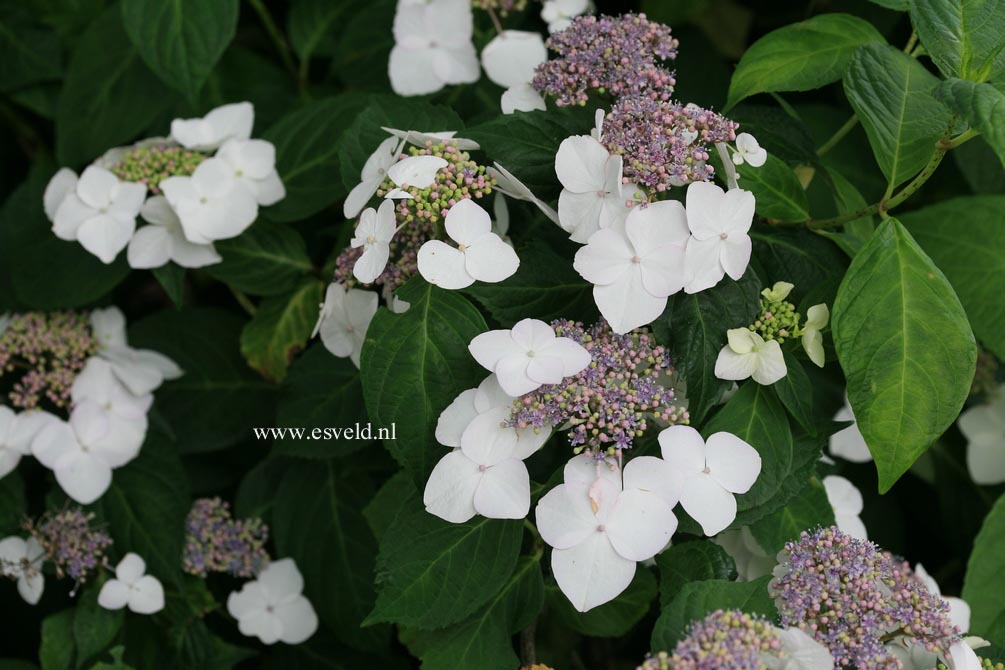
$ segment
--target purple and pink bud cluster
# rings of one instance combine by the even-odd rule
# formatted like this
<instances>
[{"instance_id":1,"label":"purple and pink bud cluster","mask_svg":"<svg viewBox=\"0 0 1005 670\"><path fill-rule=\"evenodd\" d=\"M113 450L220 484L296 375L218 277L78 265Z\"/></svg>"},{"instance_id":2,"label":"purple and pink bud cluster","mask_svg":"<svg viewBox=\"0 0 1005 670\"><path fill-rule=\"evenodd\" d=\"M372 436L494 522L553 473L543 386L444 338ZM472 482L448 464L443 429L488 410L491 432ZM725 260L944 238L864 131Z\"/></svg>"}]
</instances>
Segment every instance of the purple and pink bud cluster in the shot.
<instances>
[{"instance_id":1,"label":"purple and pink bud cluster","mask_svg":"<svg viewBox=\"0 0 1005 670\"><path fill-rule=\"evenodd\" d=\"M668 26L648 20L645 14L628 14L617 17L587 15L576 18L568 28L549 37L545 44L559 56L538 66L532 84L540 93L556 97L557 106L583 105L587 102L589 89L616 97L641 94L658 100L669 100L676 84L674 73L661 65L662 61L676 59L678 43Z\"/></svg>"},{"instance_id":2,"label":"purple and pink bud cluster","mask_svg":"<svg viewBox=\"0 0 1005 670\"><path fill-rule=\"evenodd\" d=\"M47 512L36 520L29 520L23 526L40 544L44 552L44 559L54 565L58 577L68 576L75 581L77 585L84 583L90 574L99 567L107 567L109 563L104 551L113 543L111 537L103 531L91 527L95 513L85 512L79 508L69 508L56 513Z\"/></svg>"},{"instance_id":3,"label":"purple and pink bud cluster","mask_svg":"<svg viewBox=\"0 0 1005 670\"><path fill-rule=\"evenodd\" d=\"M690 625L686 635L676 646L672 654L661 652L648 658L637 670L754 670L767 670L772 667L781 667L780 661L785 656L781 639L773 625L762 617L751 615L735 610L717 610Z\"/></svg>"},{"instance_id":4,"label":"purple and pink bud cluster","mask_svg":"<svg viewBox=\"0 0 1005 670\"><path fill-rule=\"evenodd\" d=\"M647 430L651 421L663 426L686 422L688 417L672 385L675 372L666 349L655 343L647 330L641 328L622 335L615 334L603 319L588 329L578 322L558 320L551 323L557 336L570 338L583 346L591 355L592 363L578 374L565 378L558 384L544 386L516 400L511 422L518 427L544 427L570 425L569 438L577 453L584 449L601 454L627 449Z\"/></svg>"},{"instance_id":5,"label":"purple and pink bud cluster","mask_svg":"<svg viewBox=\"0 0 1005 670\"><path fill-rule=\"evenodd\" d=\"M204 578L209 572L222 572L243 578L254 578L269 562L269 556L264 546L268 538L268 527L258 518L239 520L233 519L228 504L219 498L202 498L195 501L186 519L185 526L186 537L184 553L182 559L183 569L190 574Z\"/></svg>"}]
</instances>

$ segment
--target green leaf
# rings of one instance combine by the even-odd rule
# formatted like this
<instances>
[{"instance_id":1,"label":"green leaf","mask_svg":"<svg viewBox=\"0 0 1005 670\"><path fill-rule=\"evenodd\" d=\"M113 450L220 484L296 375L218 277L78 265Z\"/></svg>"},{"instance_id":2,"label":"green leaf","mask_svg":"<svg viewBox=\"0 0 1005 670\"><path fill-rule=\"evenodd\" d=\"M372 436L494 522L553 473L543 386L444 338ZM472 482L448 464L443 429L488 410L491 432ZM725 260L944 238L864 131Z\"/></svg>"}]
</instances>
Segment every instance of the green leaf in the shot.
<instances>
[{"instance_id":1,"label":"green leaf","mask_svg":"<svg viewBox=\"0 0 1005 670\"><path fill-rule=\"evenodd\" d=\"M290 38L290 43L300 60L305 60L315 56L335 56L338 51L338 42L336 32L346 11L352 7L351 2L331 2L331 0L294 0L289 11L287 25Z\"/></svg>"},{"instance_id":2,"label":"green leaf","mask_svg":"<svg viewBox=\"0 0 1005 670\"><path fill-rule=\"evenodd\" d=\"M426 512L415 499L410 509L398 516L381 541L377 564L378 597L376 606L363 625L386 622L426 629L440 628L462 621L492 599L504 585L515 567L521 543L522 525L518 520L494 520L479 516L463 524L448 523Z\"/></svg>"},{"instance_id":3,"label":"green leaf","mask_svg":"<svg viewBox=\"0 0 1005 670\"><path fill-rule=\"evenodd\" d=\"M538 557L521 557L505 585L479 613L464 623L431 633L423 642L421 654L423 670L455 670L459 668L478 668L482 670L512 670L521 662L513 650L512 635L529 625L540 611L544 601L544 586Z\"/></svg>"},{"instance_id":4,"label":"green leaf","mask_svg":"<svg viewBox=\"0 0 1005 670\"><path fill-rule=\"evenodd\" d=\"M254 316L242 330L240 342L242 353L250 365L268 379L275 381L283 380L294 355L306 345L317 318L318 306L322 300L323 284L320 280L309 279L291 293L267 298L260 303Z\"/></svg>"},{"instance_id":5,"label":"green leaf","mask_svg":"<svg viewBox=\"0 0 1005 670\"><path fill-rule=\"evenodd\" d=\"M737 167L737 171L741 176L742 187L754 193L757 214L773 221L786 222L806 221L809 217L809 207L805 190L792 168L776 156L769 154L766 163L758 169L747 164Z\"/></svg>"},{"instance_id":6,"label":"green leaf","mask_svg":"<svg viewBox=\"0 0 1005 670\"><path fill-rule=\"evenodd\" d=\"M573 109L525 112L517 114L496 116L491 120L468 129L464 135L479 142L485 153L512 173L538 197L547 201L558 197L561 187L555 175L555 156L562 141L572 135L585 134L593 125L592 111L577 107Z\"/></svg>"},{"instance_id":7,"label":"green leaf","mask_svg":"<svg viewBox=\"0 0 1005 670\"><path fill-rule=\"evenodd\" d=\"M293 227L258 219L247 231L235 238L216 242L215 247L223 258L222 262L205 268L206 273L238 290L255 295L277 295L293 289L306 273L312 272L312 266L303 237Z\"/></svg>"},{"instance_id":8,"label":"green leaf","mask_svg":"<svg viewBox=\"0 0 1005 670\"><path fill-rule=\"evenodd\" d=\"M974 541L973 550L970 556L961 596L970 605L972 618L970 632L996 642L1005 641L1005 496L999 498L986 517L979 533Z\"/></svg>"},{"instance_id":9,"label":"green leaf","mask_svg":"<svg viewBox=\"0 0 1005 670\"><path fill-rule=\"evenodd\" d=\"M360 502L366 498L359 482L338 475L332 461L295 464L289 469L278 489L272 517L272 526L279 555L294 558L305 579L305 594L317 609L321 621L344 643L363 649L379 648L387 644L388 630L379 628L359 630L360 624L374 605L375 595L372 577L377 544L360 511Z\"/></svg>"},{"instance_id":10,"label":"green leaf","mask_svg":"<svg viewBox=\"0 0 1005 670\"><path fill-rule=\"evenodd\" d=\"M371 421L380 426L397 425L397 439L383 442L394 458L411 472L419 485L423 486L434 462L447 452L435 440L433 435L439 415L463 390L476 387L484 376L484 371L468 353L467 346L474 337L488 329L481 314L458 293L434 287L417 276L396 292L398 296L412 305L405 314L394 314L385 309L379 310L369 326L361 357L361 377L366 405Z\"/></svg>"},{"instance_id":11,"label":"green leaf","mask_svg":"<svg viewBox=\"0 0 1005 670\"><path fill-rule=\"evenodd\" d=\"M337 147L341 180L347 191L359 184L361 171L367 159L389 135L381 127L388 127L401 130L438 131L461 131L465 125L455 111L447 107L437 106L413 99L406 100L396 96L386 95L371 95L364 99L365 106L348 125ZM458 132L460 136L469 137L466 132Z\"/></svg>"},{"instance_id":12,"label":"green leaf","mask_svg":"<svg viewBox=\"0 0 1005 670\"><path fill-rule=\"evenodd\" d=\"M909 0L871 0L873 3L891 10L900 11L908 11L910 4Z\"/></svg>"},{"instance_id":13,"label":"green leaf","mask_svg":"<svg viewBox=\"0 0 1005 670\"><path fill-rule=\"evenodd\" d=\"M878 164L892 186L899 185L919 172L935 152L935 144L948 129L952 116L949 110L933 96L933 91L940 81L918 62L894 47L882 44L869 44L857 50L851 60L844 81L845 92L853 108L860 118Z\"/></svg>"},{"instance_id":14,"label":"green leaf","mask_svg":"<svg viewBox=\"0 0 1005 670\"><path fill-rule=\"evenodd\" d=\"M277 408L276 425L285 427L354 428L358 422L366 426L366 415L358 370L348 358L336 358L322 344L312 346L291 365ZM369 445L367 440L338 438L333 439L313 440L283 439L274 442L273 452L278 455L306 458L324 458L347 455Z\"/></svg>"},{"instance_id":15,"label":"green leaf","mask_svg":"<svg viewBox=\"0 0 1005 670\"><path fill-rule=\"evenodd\" d=\"M75 650L73 640L73 629L74 609L66 609L54 614L50 615L42 620L41 629L41 643L39 651L39 659L42 670L72 670Z\"/></svg>"},{"instance_id":16,"label":"green leaf","mask_svg":"<svg viewBox=\"0 0 1005 670\"><path fill-rule=\"evenodd\" d=\"M275 492L283 478L291 462L284 459L265 459L249 470L241 481L238 488L234 502L234 514L239 517L261 517L267 524L271 525L271 515L275 502Z\"/></svg>"},{"instance_id":17,"label":"green leaf","mask_svg":"<svg viewBox=\"0 0 1005 670\"><path fill-rule=\"evenodd\" d=\"M276 146L276 168L286 188L286 198L262 211L269 219L282 222L301 220L324 209L343 197L348 192L339 186L339 164L345 160L340 153L340 142L353 120L361 115L366 99L356 95L343 95L314 102L285 116L263 134L263 138Z\"/></svg>"},{"instance_id":18,"label":"green leaf","mask_svg":"<svg viewBox=\"0 0 1005 670\"><path fill-rule=\"evenodd\" d=\"M719 609L738 609L747 613L763 615L773 620L776 615L775 607L768 593L767 585L771 578L769 575L750 582L731 582L720 580L697 581L685 584L675 599L663 611L654 626L650 647L654 653L661 650L670 651L683 636L689 624Z\"/></svg>"},{"instance_id":19,"label":"green leaf","mask_svg":"<svg viewBox=\"0 0 1005 670\"><path fill-rule=\"evenodd\" d=\"M187 479L181 465L177 446L161 433L151 428L138 457L123 467L116 470L110 487L95 505L100 512L117 547L137 553L145 559L148 573L168 584L181 578L181 559L184 543L184 523L189 510L190 496Z\"/></svg>"},{"instance_id":20,"label":"green leaf","mask_svg":"<svg viewBox=\"0 0 1005 670\"><path fill-rule=\"evenodd\" d=\"M520 266L516 273L504 282L492 284L478 282L464 291L478 300L503 327L509 327L524 318L536 318L547 322L560 318L591 322L596 320L597 312L592 294L592 285L584 281L567 260L542 241L534 240L530 245L519 250Z\"/></svg>"},{"instance_id":21,"label":"green leaf","mask_svg":"<svg viewBox=\"0 0 1005 670\"><path fill-rule=\"evenodd\" d=\"M1005 70L1005 54L1001 51L1005 42L1005 2L1001 0L910 0L911 21L927 53L946 77L957 77L979 81L991 78Z\"/></svg>"},{"instance_id":22,"label":"green leaf","mask_svg":"<svg viewBox=\"0 0 1005 670\"><path fill-rule=\"evenodd\" d=\"M688 583L711 580L736 580L737 570L733 559L722 547L709 540L698 540L675 545L655 556L660 573L660 608L666 608Z\"/></svg>"},{"instance_id":23,"label":"green leaf","mask_svg":"<svg viewBox=\"0 0 1005 670\"><path fill-rule=\"evenodd\" d=\"M133 324L130 329L130 344L135 347L152 349L168 356L182 368L184 375L179 379L166 382L157 392L153 411L165 417L182 451L186 453L210 451L225 448L252 436L252 426L271 426L277 388L263 380L248 368L239 351L238 342L243 320L236 315L214 308L189 308L181 310L164 310Z\"/></svg>"},{"instance_id":24,"label":"green leaf","mask_svg":"<svg viewBox=\"0 0 1005 670\"><path fill-rule=\"evenodd\" d=\"M786 412L770 389L750 381L741 385L740 389L708 423L701 432L705 437L720 431L732 433L755 448L761 456L762 466L757 480L748 493L737 496L737 518L730 527L737 528L751 523L784 506L809 481L809 474L820 452L806 443L794 440Z\"/></svg>"},{"instance_id":25,"label":"green leaf","mask_svg":"<svg viewBox=\"0 0 1005 670\"><path fill-rule=\"evenodd\" d=\"M0 91L11 92L41 82L57 80L62 76L62 57L59 37L54 31L46 29L33 20L32 12L16 3L7 3L0 10Z\"/></svg>"},{"instance_id":26,"label":"green leaf","mask_svg":"<svg viewBox=\"0 0 1005 670\"><path fill-rule=\"evenodd\" d=\"M1005 196L976 196L951 199L904 215L903 223L935 264L945 273L964 308L977 338L1000 359L1005 359L1005 313L1001 308L1001 297L1005 291ZM957 221L966 221L966 225L950 225Z\"/></svg>"},{"instance_id":27,"label":"green leaf","mask_svg":"<svg viewBox=\"0 0 1005 670\"><path fill-rule=\"evenodd\" d=\"M53 234L50 223L43 212L42 197L45 187L54 170L48 161L41 160L34 164L28 178L9 197L0 211L0 271L9 268L14 292L20 301L37 309L55 309L82 306L95 301L110 291L125 278L129 270L123 255L114 263L107 265L85 250L79 243L60 240Z\"/></svg>"},{"instance_id":28,"label":"green leaf","mask_svg":"<svg viewBox=\"0 0 1005 670\"><path fill-rule=\"evenodd\" d=\"M835 244L805 229L789 230L760 229L751 230L750 236L753 242L753 256L764 270L765 284L772 285L781 279L795 285L789 300L798 306L821 303L832 304L833 300L848 264L848 259Z\"/></svg>"},{"instance_id":29,"label":"green leaf","mask_svg":"<svg viewBox=\"0 0 1005 670\"><path fill-rule=\"evenodd\" d=\"M883 37L869 22L848 14L829 13L817 16L805 21L785 26L766 35L749 47L738 64L731 81L726 110L747 97L758 93L811 90L836 81L841 78L856 47L875 41L884 42Z\"/></svg>"},{"instance_id":30,"label":"green leaf","mask_svg":"<svg viewBox=\"0 0 1005 670\"><path fill-rule=\"evenodd\" d=\"M77 667L81 668L103 651L112 643L122 626L124 619L124 610L108 610L98 605L98 594L102 584L95 583L85 590L76 607L73 619L73 637L77 651Z\"/></svg>"},{"instance_id":31,"label":"green leaf","mask_svg":"<svg viewBox=\"0 0 1005 670\"><path fill-rule=\"evenodd\" d=\"M941 83L936 92L936 96L967 121L971 128L981 133L982 137L994 151L1002 165L1005 166L1005 93L990 84L975 83L958 79L951 79Z\"/></svg>"},{"instance_id":32,"label":"green leaf","mask_svg":"<svg viewBox=\"0 0 1005 670\"><path fill-rule=\"evenodd\" d=\"M57 109L56 130L56 153L60 164L75 166L93 161L110 148L134 139L166 109L171 100L142 62L136 49L130 42L123 29L119 9L113 6L107 9L80 38L70 60Z\"/></svg>"},{"instance_id":33,"label":"green leaf","mask_svg":"<svg viewBox=\"0 0 1005 670\"><path fill-rule=\"evenodd\" d=\"M714 368L718 354L726 342L727 329L745 326L753 322L759 310L761 284L755 273L749 269L738 283L726 278L715 287L695 294L679 294L674 297L669 327L671 348L686 384L685 394L692 423L700 425L711 408L730 384L715 377Z\"/></svg>"},{"instance_id":34,"label":"green leaf","mask_svg":"<svg viewBox=\"0 0 1005 670\"><path fill-rule=\"evenodd\" d=\"M215 0L208 2L201 0L123 0L121 6L123 23L130 38L146 64L166 83L193 100L235 34L239 10L238 0Z\"/></svg>"},{"instance_id":35,"label":"green leaf","mask_svg":"<svg viewBox=\"0 0 1005 670\"><path fill-rule=\"evenodd\" d=\"M611 601L585 612L578 612L572 605L565 594L556 586L549 585L547 590L549 607L549 614L555 615L564 625L581 634L596 637L620 637L625 635L648 613L657 593L657 581L650 569L639 566L633 579L627 589Z\"/></svg>"},{"instance_id":36,"label":"green leaf","mask_svg":"<svg viewBox=\"0 0 1005 670\"><path fill-rule=\"evenodd\" d=\"M818 479L814 478L804 489L783 508L761 519L750 526L750 530L757 542L770 557L780 552L787 541L798 539L801 532L821 526L829 526L835 523L834 514L823 485Z\"/></svg>"},{"instance_id":37,"label":"green leaf","mask_svg":"<svg viewBox=\"0 0 1005 670\"><path fill-rule=\"evenodd\" d=\"M382 540L386 531L415 496L416 488L412 479L405 470L399 470L382 485L373 498L363 510L363 514L378 541Z\"/></svg>"},{"instance_id":38,"label":"green leaf","mask_svg":"<svg viewBox=\"0 0 1005 670\"><path fill-rule=\"evenodd\" d=\"M898 221L888 218L852 262L834 303L832 333L838 357L847 379L848 396L859 427L876 461L880 491L885 493L910 466L954 422L970 390L976 363L976 345L963 308L947 279Z\"/></svg>"},{"instance_id":39,"label":"green leaf","mask_svg":"<svg viewBox=\"0 0 1005 670\"><path fill-rule=\"evenodd\" d=\"M159 268L152 269L152 273L164 291L177 308L182 308L184 300L184 292L185 286L184 284L186 269L172 262Z\"/></svg>"},{"instance_id":40,"label":"green leaf","mask_svg":"<svg viewBox=\"0 0 1005 670\"><path fill-rule=\"evenodd\" d=\"M980 136L959 146L952 150L951 154L956 165L962 173L973 192L977 194L1005 194L1005 172L1001 168L1001 159L998 152L991 148L983 138Z\"/></svg>"},{"instance_id":41,"label":"green leaf","mask_svg":"<svg viewBox=\"0 0 1005 670\"><path fill-rule=\"evenodd\" d=\"M796 421L808 432L813 435L817 434L818 424L814 409L813 387L802 362L785 347L783 354L786 366L786 375L772 386L782 403ZM829 425L829 416L826 421Z\"/></svg>"},{"instance_id":42,"label":"green leaf","mask_svg":"<svg viewBox=\"0 0 1005 670\"><path fill-rule=\"evenodd\" d=\"M0 533L5 537L13 531L19 531L27 510L24 481L19 472L15 470L0 479Z\"/></svg>"}]
</instances>

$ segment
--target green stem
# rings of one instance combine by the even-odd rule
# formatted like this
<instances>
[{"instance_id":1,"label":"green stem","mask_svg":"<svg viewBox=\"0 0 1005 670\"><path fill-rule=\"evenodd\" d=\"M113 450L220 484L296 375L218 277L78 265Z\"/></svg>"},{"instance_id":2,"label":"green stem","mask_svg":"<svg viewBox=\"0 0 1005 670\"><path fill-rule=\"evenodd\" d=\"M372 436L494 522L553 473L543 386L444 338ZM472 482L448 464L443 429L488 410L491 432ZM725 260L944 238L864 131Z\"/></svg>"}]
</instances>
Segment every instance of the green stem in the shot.
<instances>
[{"instance_id":1,"label":"green stem","mask_svg":"<svg viewBox=\"0 0 1005 670\"><path fill-rule=\"evenodd\" d=\"M969 128L968 130L954 138L953 138L942 143L948 149L953 149L980 135L980 133L973 128Z\"/></svg>"},{"instance_id":2,"label":"green stem","mask_svg":"<svg viewBox=\"0 0 1005 670\"><path fill-rule=\"evenodd\" d=\"M907 44L902 51L907 54L911 54L912 51L917 43L918 39L917 33L913 30Z\"/></svg>"},{"instance_id":3,"label":"green stem","mask_svg":"<svg viewBox=\"0 0 1005 670\"><path fill-rule=\"evenodd\" d=\"M818 156L823 156L836 146L859 122L858 114L853 114L825 143L818 148L817 152Z\"/></svg>"},{"instance_id":4,"label":"green stem","mask_svg":"<svg viewBox=\"0 0 1005 670\"><path fill-rule=\"evenodd\" d=\"M289 48L283 35L269 13L262 0L248 0L251 5L259 17L265 29L273 43L277 51L284 66L299 84L298 70L294 62Z\"/></svg>"},{"instance_id":5,"label":"green stem","mask_svg":"<svg viewBox=\"0 0 1005 670\"><path fill-rule=\"evenodd\" d=\"M254 317L257 311L256 307L248 297L248 296L241 291L228 284L228 288L236 300L240 305L250 316Z\"/></svg>"}]
</instances>

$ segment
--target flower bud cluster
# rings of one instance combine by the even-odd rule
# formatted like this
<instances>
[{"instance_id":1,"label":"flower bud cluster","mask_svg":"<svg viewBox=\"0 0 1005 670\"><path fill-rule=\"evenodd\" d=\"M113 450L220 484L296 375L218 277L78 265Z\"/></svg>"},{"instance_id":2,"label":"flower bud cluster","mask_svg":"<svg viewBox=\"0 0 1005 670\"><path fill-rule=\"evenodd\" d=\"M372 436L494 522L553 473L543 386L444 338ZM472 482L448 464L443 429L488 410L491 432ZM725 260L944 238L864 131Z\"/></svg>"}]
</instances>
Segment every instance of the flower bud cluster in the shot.
<instances>
[{"instance_id":1,"label":"flower bud cluster","mask_svg":"<svg viewBox=\"0 0 1005 670\"><path fill-rule=\"evenodd\" d=\"M672 385L675 370L665 349L655 343L647 329L637 329L623 335L615 334L604 320L588 328L577 322L558 320L551 323L558 337L567 337L582 345L591 355L592 363L584 370L553 385L547 385L517 399L511 419L512 425L523 428L570 425L569 438L577 453L585 449L595 453L610 453L629 448L648 429L651 422L663 427L679 423L687 423L688 415Z\"/></svg>"},{"instance_id":2,"label":"flower bud cluster","mask_svg":"<svg viewBox=\"0 0 1005 670\"><path fill-rule=\"evenodd\" d=\"M47 512L36 520L28 520L23 526L38 542L44 551L45 559L53 564L59 577L68 576L79 585L85 582L91 573L99 567L107 567L108 561L105 551L112 543L111 537L103 531L92 528L95 513L83 511L80 507L66 509L57 513Z\"/></svg>"},{"instance_id":3,"label":"flower bud cluster","mask_svg":"<svg viewBox=\"0 0 1005 670\"><path fill-rule=\"evenodd\" d=\"M692 104L684 105L672 101L656 99L646 96L633 96L620 99L605 118L602 140L610 153L623 156L625 181L644 186L652 192L661 193L673 187L711 179L714 169L707 163L713 143L734 141L739 124L720 115Z\"/></svg>"},{"instance_id":4,"label":"flower bud cluster","mask_svg":"<svg viewBox=\"0 0 1005 670\"><path fill-rule=\"evenodd\" d=\"M199 164L209 156L200 152L173 145L143 145L130 148L109 170L124 181L145 184L152 193L160 195L159 183L166 178L174 176L191 176Z\"/></svg>"},{"instance_id":5,"label":"flower bud cluster","mask_svg":"<svg viewBox=\"0 0 1005 670\"><path fill-rule=\"evenodd\" d=\"M11 315L7 328L0 333L0 376L20 374L8 396L13 406L24 409L37 408L43 399L60 409L69 406L72 383L90 356L96 352L98 346L87 315L72 311L49 313L39 312L16 313Z\"/></svg>"},{"instance_id":6,"label":"flower bud cluster","mask_svg":"<svg viewBox=\"0 0 1005 670\"><path fill-rule=\"evenodd\" d=\"M182 561L184 571L203 578L210 572L224 572L236 577L255 578L268 563L270 559L265 547L268 537L268 527L258 518L239 520L233 519L228 503L218 498L202 498L194 502L185 522L186 541Z\"/></svg>"},{"instance_id":7,"label":"flower bud cluster","mask_svg":"<svg viewBox=\"0 0 1005 670\"><path fill-rule=\"evenodd\" d=\"M671 655L664 651L648 658L637 670L706 670L713 669L748 670L767 670L774 667L781 667L779 662L785 655L780 637L774 626L764 618L733 610L718 610L691 624L686 635L677 645Z\"/></svg>"},{"instance_id":8,"label":"flower bud cluster","mask_svg":"<svg viewBox=\"0 0 1005 670\"><path fill-rule=\"evenodd\" d=\"M749 326L750 331L760 334L764 340L776 340L782 345L787 338L802 336L802 330L799 324L801 317L794 304L785 300L773 301L763 295L760 300L761 310L755 322Z\"/></svg>"},{"instance_id":9,"label":"flower bud cluster","mask_svg":"<svg viewBox=\"0 0 1005 670\"><path fill-rule=\"evenodd\" d=\"M899 670L902 664L885 644L897 638L923 647L944 657L950 645L959 639L958 631L948 618L948 603L931 593L906 563L899 561L870 542L854 538L832 527L801 533L800 539L786 544L769 587L779 612L782 625L800 628L829 649L839 667L853 666L859 670Z\"/></svg>"},{"instance_id":10,"label":"flower bud cluster","mask_svg":"<svg viewBox=\"0 0 1005 670\"><path fill-rule=\"evenodd\" d=\"M676 84L674 73L661 66L658 62L676 59L678 43L668 26L648 20L645 14L628 14L616 17L586 15L575 18L568 28L551 36L545 44L559 56L538 66L531 85L542 94L554 96L558 106L585 105L588 98L587 91L593 90L616 97L643 94L659 100L668 100Z\"/></svg>"}]
</instances>

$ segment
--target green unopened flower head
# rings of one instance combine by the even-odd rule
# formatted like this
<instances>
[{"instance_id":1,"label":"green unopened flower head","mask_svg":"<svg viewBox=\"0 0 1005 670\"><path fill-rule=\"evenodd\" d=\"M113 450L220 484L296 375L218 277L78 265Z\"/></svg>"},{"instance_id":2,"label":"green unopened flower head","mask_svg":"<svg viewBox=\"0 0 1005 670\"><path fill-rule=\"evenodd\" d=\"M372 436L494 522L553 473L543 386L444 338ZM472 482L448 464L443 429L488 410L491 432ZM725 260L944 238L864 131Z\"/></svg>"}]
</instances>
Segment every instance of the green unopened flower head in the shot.
<instances>
[{"instance_id":1,"label":"green unopened flower head","mask_svg":"<svg viewBox=\"0 0 1005 670\"><path fill-rule=\"evenodd\" d=\"M779 281L773 287L764 289L760 298L761 310L755 322L749 326L750 331L759 333L764 340L776 340L781 344L788 338L801 335L802 331L799 324L801 316L796 310L795 305L786 300L793 287L791 283Z\"/></svg>"},{"instance_id":2,"label":"green unopened flower head","mask_svg":"<svg viewBox=\"0 0 1005 670\"><path fill-rule=\"evenodd\" d=\"M122 180L146 184L152 193L159 194L159 182L172 176L191 176L196 168L207 156L203 153L178 146L160 145L134 147L128 150L110 170Z\"/></svg>"}]
</instances>

